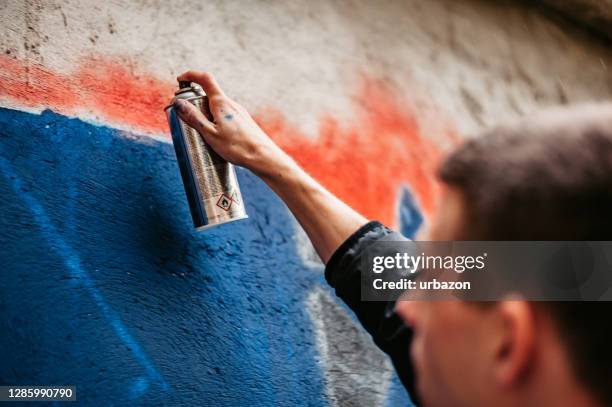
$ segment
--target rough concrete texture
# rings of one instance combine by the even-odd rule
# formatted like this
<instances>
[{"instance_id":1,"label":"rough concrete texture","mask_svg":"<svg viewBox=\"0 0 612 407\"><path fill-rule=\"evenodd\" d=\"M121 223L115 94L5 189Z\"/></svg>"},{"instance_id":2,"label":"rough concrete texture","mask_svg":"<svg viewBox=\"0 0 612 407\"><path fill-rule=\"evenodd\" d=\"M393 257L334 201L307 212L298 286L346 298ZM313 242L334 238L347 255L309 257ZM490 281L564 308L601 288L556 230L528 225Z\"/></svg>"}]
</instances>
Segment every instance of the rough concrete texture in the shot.
<instances>
[{"instance_id":1,"label":"rough concrete texture","mask_svg":"<svg viewBox=\"0 0 612 407\"><path fill-rule=\"evenodd\" d=\"M612 90L612 50L573 26L559 25L529 6L500 2L454 0L242 2L184 0L175 2L15 1L0 1L0 253L4 276L0 284L0 383L5 384L76 384L83 405L117 404L244 405L405 405L409 401L386 360L326 286L312 249L284 205L247 170L238 171L250 219L200 233L193 232L162 109L172 94L174 75L188 68L214 71L228 92L247 107L270 135L317 179L368 217L381 219L412 237L434 209L438 190L433 174L445 150L484 127L551 105L611 98Z\"/></svg>"}]
</instances>

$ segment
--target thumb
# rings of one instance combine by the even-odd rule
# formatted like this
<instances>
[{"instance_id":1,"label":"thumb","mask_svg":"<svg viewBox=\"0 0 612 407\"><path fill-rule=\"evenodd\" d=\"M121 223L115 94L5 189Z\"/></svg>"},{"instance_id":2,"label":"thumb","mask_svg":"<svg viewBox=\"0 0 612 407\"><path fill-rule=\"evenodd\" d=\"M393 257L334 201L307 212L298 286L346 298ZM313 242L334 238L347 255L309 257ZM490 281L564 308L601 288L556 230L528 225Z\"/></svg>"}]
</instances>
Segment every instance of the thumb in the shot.
<instances>
[{"instance_id":1,"label":"thumb","mask_svg":"<svg viewBox=\"0 0 612 407\"><path fill-rule=\"evenodd\" d=\"M176 108L179 115L183 121L204 136L209 135L218 136L218 132L214 123L210 122L196 106L189 102L184 100L179 99L174 102L174 107Z\"/></svg>"}]
</instances>

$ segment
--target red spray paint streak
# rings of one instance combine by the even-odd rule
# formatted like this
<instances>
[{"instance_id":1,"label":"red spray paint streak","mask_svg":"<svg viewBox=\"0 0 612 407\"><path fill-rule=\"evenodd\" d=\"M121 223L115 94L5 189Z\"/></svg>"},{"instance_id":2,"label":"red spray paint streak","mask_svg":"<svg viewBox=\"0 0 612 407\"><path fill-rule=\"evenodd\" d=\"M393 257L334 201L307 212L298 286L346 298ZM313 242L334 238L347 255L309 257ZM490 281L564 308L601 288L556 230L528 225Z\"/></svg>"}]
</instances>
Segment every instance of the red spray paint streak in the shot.
<instances>
[{"instance_id":1,"label":"red spray paint streak","mask_svg":"<svg viewBox=\"0 0 612 407\"><path fill-rule=\"evenodd\" d=\"M84 59L76 71L70 74L63 74L51 71L43 66L32 63L27 64L3 55L0 59L0 97L12 99L24 107L37 108L50 108L59 113L71 115L88 110L95 112L104 120L114 123L126 124L143 131L156 133L168 131L163 109L173 94L174 88L172 84L144 75L133 74L119 62L96 58Z\"/></svg>"},{"instance_id":2,"label":"red spray paint streak","mask_svg":"<svg viewBox=\"0 0 612 407\"><path fill-rule=\"evenodd\" d=\"M335 118L328 116L321 119L318 138L309 138L287 122L280 113L271 111L258 115L259 123L269 135L304 168L333 193L370 219L377 219L389 225L396 226L396 206L401 184L407 184L416 195L426 216L432 214L439 191L435 176L435 172L442 155L440 148L431 140L422 136L413 114L384 83L365 77L356 98L355 119L349 123L341 124Z\"/></svg>"},{"instance_id":3,"label":"red spray paint streak","mask_svg":"<svg viewBox=\"0 0 612 407\"><path fill-rule=\"evenodd\" d=\"M406 184L412 188L426 216L433 212L438 191L434 173L442 153L432 140L422 136L414 116L397 95L381 82L364 77L356 99L355 118L349 123L342 124L329 115L321 119L319 137L309 137L287 121L279 111L268 110L256 115L258 121L267 133L304 168L332 192L367 217L379 220L390 225L396 226L396 204L401 184ZM121 62L96 58L86 59L71 75L54 72L40 65L23 63L12 58L0 55L0 97L29 108L49 108L62 114L73 115L85 111L92 111L111 124L127 125L137 130L155 133L167 133L166 119L162 111L174 89L174 84L145 75L138 76L124 68Z\"/></svg>"}]
</instances>

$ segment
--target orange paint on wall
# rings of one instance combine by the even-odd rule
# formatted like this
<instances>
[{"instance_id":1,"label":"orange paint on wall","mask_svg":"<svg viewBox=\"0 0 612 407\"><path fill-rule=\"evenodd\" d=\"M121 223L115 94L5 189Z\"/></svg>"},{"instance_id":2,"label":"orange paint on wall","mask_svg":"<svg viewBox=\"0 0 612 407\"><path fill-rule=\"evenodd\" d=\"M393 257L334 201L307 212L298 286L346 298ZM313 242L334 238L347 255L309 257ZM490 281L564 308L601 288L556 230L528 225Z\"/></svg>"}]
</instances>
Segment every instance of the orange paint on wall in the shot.
<instances>
[{"instance_id":1,"label":"orange paint on wall","mask_svg":"<svg viewBox=\"0 0 612 407\"><path fill-rule=\"evenodd\" d=\"M59 113L71 115L90 110L112 124L127 124L138 130L150 132L167 132L166 120L163 110L173 95L174 87L171 83L143 75L134 74L125 68L125 64L110 60L98 58L84 59L79 67L70 74L54 72L39 64L22 62L6 56L0 56L0 96L13 100L26 107L35 108L49 108Z\"/></svg>"},{"instance_id":2,"label":"orange paint on wall","mask_svg":"<svg viewBox=\"0 0 612 407\"><path fill-rule=\"evenodd\" d=\"M426 216L433 212L438 191L434 173L443 153L431 139L422 135L414 115L398 95L381 82L365 77L357 92L354 119L347 123L341 123L332 116L321 117L319 133L316 137L307 136L275 110L266 110L256 115L257 120L268 134L304 168L331 191L366 216L396 227L396 209L401 185L406 184L413 190ZM119 61L96 58L86 59L72 74L58 73L31 62L27 64L6 56L0 56L0 97L11 100L16 104L32 108L49 108L59 113L73 115L86 111L93 112L110 125L122 124L141 131L169 134L163 109L173 94L174 86L171 81L162 81L151 76L134 74Z\"/></svg>"},{"instance_id":3,"label":"orange paint on wall","mask_svg":"<svg viewBox=\"0 0 612 407\"><path fill-rule=\"evenodd\" d=\"M382 82L364 78L357 95L353 121L342 124L330 115L321 119L318 138L308 137L286 121L282 114L271 110L257 115L258 122L268 134L304 168L332 192L368 218L377 219L389 225L396 226L396 204L399 198L400 185L405 184L415 193L426 216L432 214L439 191L435 176L435 172L442 156L442 152L433 141L421 134L417 123L409 108L400 102L398 96Z\"/></svg>"}]
</instances>

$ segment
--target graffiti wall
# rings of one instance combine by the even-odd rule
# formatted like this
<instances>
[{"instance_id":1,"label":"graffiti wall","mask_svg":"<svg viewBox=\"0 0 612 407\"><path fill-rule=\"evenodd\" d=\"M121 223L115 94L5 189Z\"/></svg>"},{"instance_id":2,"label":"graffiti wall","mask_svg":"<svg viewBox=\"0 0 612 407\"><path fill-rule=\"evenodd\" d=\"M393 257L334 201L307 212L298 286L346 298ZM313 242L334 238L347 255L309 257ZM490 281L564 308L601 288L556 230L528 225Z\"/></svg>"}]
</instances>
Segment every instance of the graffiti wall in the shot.
<instances>
[{"instance_id":1,"label":"graffiti wall","mask_svg":"<svg viewBox=\"0 0 612 407\"><path fill-rule=\"evenodd\" d=\"M282 202L248 170L237 169L249 219L198 233L193 229L163 111L174 90L174 76L188 68L213 71L231 95L250 110L264 129L315 178L359 211L414 236L435 209L438 192L434 171L447 150L482 128L547 105L607 98L612 94L612 51L575 27L558 26L536 11L522 6L475 1L324 2L268 2L180 1L176 2L8 1L0 3L0 266L0 385L77 385L77 399L84 405L339 405L394 406L410 402L385 357L325 284L321 265L297 223Z\"/></svg>"}]
</instances>

